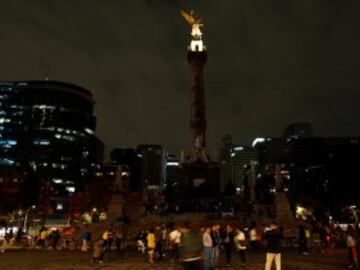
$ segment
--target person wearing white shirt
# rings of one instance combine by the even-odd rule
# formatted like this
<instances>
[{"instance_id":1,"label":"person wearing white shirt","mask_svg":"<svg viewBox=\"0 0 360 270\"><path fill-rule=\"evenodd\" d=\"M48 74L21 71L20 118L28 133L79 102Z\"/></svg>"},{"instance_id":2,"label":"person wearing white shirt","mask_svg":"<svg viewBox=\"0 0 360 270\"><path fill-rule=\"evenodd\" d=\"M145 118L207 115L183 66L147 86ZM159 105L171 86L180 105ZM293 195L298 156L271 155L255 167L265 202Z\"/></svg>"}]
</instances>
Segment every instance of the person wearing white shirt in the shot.
<instances>
[{"instance_id":1,"label":"person wearing white shirt","mask_svg":"<svg viewBox=\"0 0 360 270\"><path fill-rule=\"evenodd\" d=\"M203 234L203 238L204 256L204 262L205 270L209 270L213 269L213 261L214 263L213 256L213 250L212 252L213 243L212 239L210 235L211 230L210 227L206 227Z\"/></svg>"},{"instance_id":2,"label":"person wearing white shirt","mask_svg":"<svg viewBox=\"0 0 360 270\"><path fill-rule=\"evenodd\" d=\"M236 235L234 238L234 242L236 249L239 254L243 264L246 264L246 238L245 234L242 230L238 229L236 229Z\"/></svg>"},{"instance_id":3,"label":"person wearing white shirt","mask_svg":"<svg viewBox=\"0 0 360 270\"><path fill-rule=\"evenodd\" d=\"M169 240L172 248L172 252L174 260L179 260L179 248L181 240L181 232L177 229L175 229L171 231L169 235Z\"/></svg>"}]
</instances>

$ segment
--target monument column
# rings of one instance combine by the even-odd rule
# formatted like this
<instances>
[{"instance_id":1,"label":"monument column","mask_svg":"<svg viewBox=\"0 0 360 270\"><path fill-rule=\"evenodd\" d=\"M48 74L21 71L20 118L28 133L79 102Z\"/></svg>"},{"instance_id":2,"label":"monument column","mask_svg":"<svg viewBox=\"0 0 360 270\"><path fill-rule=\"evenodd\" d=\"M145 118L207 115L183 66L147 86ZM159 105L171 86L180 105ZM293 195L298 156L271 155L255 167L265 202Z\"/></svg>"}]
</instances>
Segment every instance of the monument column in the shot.
<instances>
[{"instance_id":1,"label":"monument column","mask_svg":"<svg viewBox=\"0 0 360 270\"><path fill-rule=\"evenodd\" d=\"M200 160L204 162L209 162L209 161L205 152L206 142L206 128L207 124L206 117L205 91L204 76L204 66L207 60L207 52L202 40L202 33L200 28L203 26L201 22L203 20L199 17L195 17L193 13L189 14L181 10L182 15L192 27L191 33L192 39L188 47L187 58L191 68L192 79L191 92L191 107L190 128L192 136L192 145L190 154L188 158L188 162L193 162L197 160Z\"/></svg>"},{"instance_id":2,"label":"monument column","mask_svg":"<svg viewBox=\"0 0 360 270\"><path fill-rule=\"evenodd\" d=\"M204 67L207 60L207 55L206 48L203 43L201 27L203 26L202 19L192 13L189 14L181 10L181 14L191 26L191 41L187 51L187 60L191 69L191 110L190 121L191 143L191 149L184 157L182 161L183 186L184 190L183 194L183 198L188 199L195 199L204 198L213 199L220 196L220 168L216 162L211 162L209 156L206 151L206 128L207 126L206 113Z\"/></svg>"},{"instance_id":3,"label":"monument column","mask_svg":"<svg viewBox=\"0 0 360 270\"><path fill-rule=\"evenodd\" d=\"M207 59L207 55L206 51L193 51L189 50L187 54L187 58L189 63L191 67L192 75L191 100L191 112L190 127L192 134L192 151L201 151L205 149L206 143L206 109L205 98L204 75L203 68L205 64Z\"/></svg>"}]
</instances>

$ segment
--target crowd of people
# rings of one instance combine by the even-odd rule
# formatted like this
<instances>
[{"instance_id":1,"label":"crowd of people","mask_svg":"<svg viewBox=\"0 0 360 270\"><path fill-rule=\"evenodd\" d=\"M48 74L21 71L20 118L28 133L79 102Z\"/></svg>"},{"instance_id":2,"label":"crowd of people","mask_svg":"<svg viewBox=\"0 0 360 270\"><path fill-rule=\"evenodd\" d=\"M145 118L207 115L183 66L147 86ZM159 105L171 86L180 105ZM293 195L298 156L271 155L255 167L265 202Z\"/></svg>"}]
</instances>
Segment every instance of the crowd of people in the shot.
<instances>
[{"instance_id":1,"label":"crowd of people","mask_svg":"<svg viewBox=\"0 0 360 270\"><path fill-rule=\"evenodd\" d=\"M299 225L297 237L294 239L290 236L288 230L278 226L274 221L268 226L260 226L261 228L255 224L250 228L233 227L232 225L220 226L219 224L215 224L198 228L191 228L190 224L186 223L168 228L164 226L160 226L144 231L139 231L135 239L137 244L138 251L147 256L149 264L153 264L164 259L166 249L167 257L172 261L182 263L185 269L203 269L207 270L216 269L219 263L219 257L222 256L226 266L227 267L231 266L234 256L238 257L242 265L246 265L248 261L247 254L248 250L254 253L258 252L260 248L266 250L265 263L265 270L270 270L274 263L277 270L281 269L281 255L282 251L285 247L289 247L289 240L293 245L293 247L298 249L299 253L305 256L312 252L317 252L332 256L335 247L335 243L345 243L349 251L349 268L358 268L359 246L359 236L354 225L349 225L346 232L342 231L339 227L328 225L325 226L320 224L315 225L303 224Z\"/></svg>"},{"instance_id":2,"label":"crowd of people","mask_svg":"<svg viewBox=\"0 0 360 270\"><path fill-rule=\"evenodd\" d=\"M359 268L359 226L349 225L346 230L333 224L303 223L298 226L296 236L287 228L279 227L274 221L269 225L257 225L254 221L249 228L229 224L222 226L218 223L204 226L193 226L188 222L176 225L173 219L171 222L145 230L141 230L135 235L126 236L126 244L125 237L127 230L122 226L108 226L98 238L94 237L88 225L84 225L79 233L70 228L60 230L41 227L34 235L23 234L21 229L14 234L11 229L8 234L0 238L0 252L5 252L6 244L15 243L26 239L28 246L33 246L39 249L59 250L64 249L74 250L79 249L84 252L91 251L91 263L101 263L112 256L124 258L125 250L130 247L133 240L139 253L143 254L149 264L155 264L165 259L172 262L181 263L185 269L203 269L208 270L215 269L219 264L219 257L227 267L232 266L234 256L245 266L248 262L247 252L257 253L261 249L266 250L265 261L265 270L270 270L274 263L277 270L281 269L281 254L283 249L289 247L297 248L300 254L305 256L317 252L332 256L336 247L342 244L348 248L349 268Z\"/></svg>"}]
</instances>

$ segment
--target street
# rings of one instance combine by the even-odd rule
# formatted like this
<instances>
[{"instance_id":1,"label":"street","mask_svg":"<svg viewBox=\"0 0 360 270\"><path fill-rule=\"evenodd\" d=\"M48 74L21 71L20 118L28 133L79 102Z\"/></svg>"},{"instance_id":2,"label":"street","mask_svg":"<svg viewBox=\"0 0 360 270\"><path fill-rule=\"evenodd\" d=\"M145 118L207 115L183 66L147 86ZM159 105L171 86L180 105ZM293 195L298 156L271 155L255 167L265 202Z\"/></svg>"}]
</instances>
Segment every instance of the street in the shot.
<instances>
[{"instance_id":1,"label":"street","mask_svg":"<svg viewBox=\"0 0 360 270\"><path fill-rule=\"evenodd\" d=\"M167 260L155 264L150 266L145 260L144 256L132 252L127 254L124 260L115 257L111 257L102 264L90 264L91 253L83 253L79 251L63 251L41 250L15 250L9 251L4 254L0 254L0 270L26 270L39 269L43 270L52 269L65 270L78 269L82 270L91 269L122 269L127 270L150 269L162 269L173 270L182 269L179 265L172 263ZM300 255L293 251L288 251L282 255L283 261L283 265L282 269L289 270L336 270L345 269L347 265L347 252L345 249L337 250L335 254L331 256L327 256L320 254L305 256ZM229 268L225 268L222 257L220 260L218 269L236 269L259 270L264 269L264 261L265 253L253 254L249 252L248 257L248 264L244 268L234 253L232 266Z\"/></svg>"}]
</instances>

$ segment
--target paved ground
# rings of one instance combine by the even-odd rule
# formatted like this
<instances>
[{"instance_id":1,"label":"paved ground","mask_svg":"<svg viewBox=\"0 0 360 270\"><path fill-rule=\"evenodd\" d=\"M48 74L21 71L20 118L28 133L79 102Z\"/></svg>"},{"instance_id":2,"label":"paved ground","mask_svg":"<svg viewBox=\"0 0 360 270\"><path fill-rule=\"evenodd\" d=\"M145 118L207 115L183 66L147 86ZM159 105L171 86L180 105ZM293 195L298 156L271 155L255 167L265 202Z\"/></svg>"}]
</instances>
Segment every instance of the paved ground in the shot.
<instances>
[{"instance_id":1,"label":"paved ground","mask_svg":"<svg viewBox=\"0 0 360 270\"><path fill-rule=\"evenodd\" d=\"M135 253L128 254L124 260L115 257L111 258L103 264L99 265L94 265L90 263L90 253L83 253L76 251L52 251L30 250L20 250L16 251L9 251L4 254L0 254L0 270L31 270L35 269L44 270L63 270L112 269L133 270L148 269L171 270L177 270L182 268L177 265L169 262L161 262L155 265L151 266L145 262L143 256ZM319 255L302 256L294 252L287 252L283 254L283 269L288 270L335 270L346 269L347 262L346 261L347 255L346 250L340 250L331 256ZM246 267L242 266L236 257L230 269L264 270L264 253L254 254L249 253L248 256L248 263ZM222 257L218 269L224 269Z\"/></svg>"}]
</instances>

